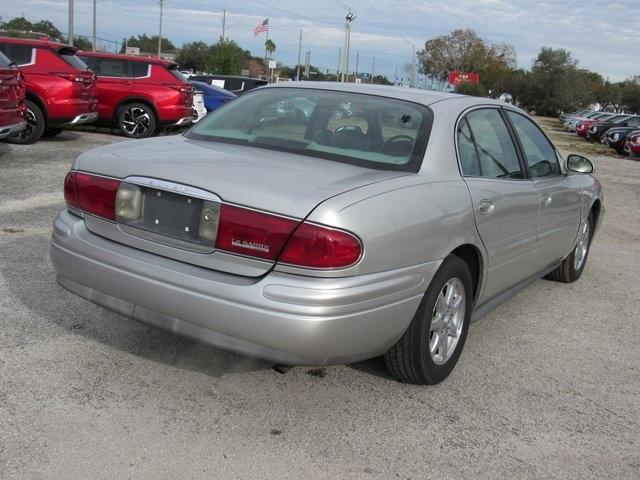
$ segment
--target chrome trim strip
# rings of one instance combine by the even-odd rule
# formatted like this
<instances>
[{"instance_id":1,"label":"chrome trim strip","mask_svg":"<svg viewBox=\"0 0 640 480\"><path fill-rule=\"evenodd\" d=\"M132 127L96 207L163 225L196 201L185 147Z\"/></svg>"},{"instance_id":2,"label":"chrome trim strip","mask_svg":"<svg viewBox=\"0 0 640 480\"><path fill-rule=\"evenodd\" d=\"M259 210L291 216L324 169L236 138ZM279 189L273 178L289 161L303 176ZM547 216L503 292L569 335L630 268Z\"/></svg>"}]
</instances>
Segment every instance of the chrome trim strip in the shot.
<instances>
[{"instance_id":1,"label":"chrome trim strip","mask_svg":"<svg viewBox=\"0 0 640 480\"><path fill-rule=\"evenodd\" d=\"M211 201L215 202L222 203L222 199L216 195L208 191L194 187L173 182L149 177L137 176L128 176L121 181L125 182L150 188L166 191L178 194Z\"/></svg>"}]
</instances>

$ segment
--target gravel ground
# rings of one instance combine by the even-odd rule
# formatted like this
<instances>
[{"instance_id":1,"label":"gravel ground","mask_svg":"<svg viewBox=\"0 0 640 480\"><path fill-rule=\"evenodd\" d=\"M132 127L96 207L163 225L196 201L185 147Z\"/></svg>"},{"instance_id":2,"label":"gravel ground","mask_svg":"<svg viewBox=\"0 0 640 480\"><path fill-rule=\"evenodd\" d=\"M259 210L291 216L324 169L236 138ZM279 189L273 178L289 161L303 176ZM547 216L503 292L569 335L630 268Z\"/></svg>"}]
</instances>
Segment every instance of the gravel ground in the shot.
<instances>
[{"instance_id":1,"label":"gravel ground","mask_svg":"<svg viewBox=\"0 0 640 480\"><path fill-rule=\"evenodd\" d=\"M296 368L281 376L267 364L204 346L143 325L104 310L58 287L47 255L51 221L62 205L62 180L74 157L88 148L121 140L101 133L65 132L60 137L24 147L0 144L0 256L0 479L57 479L183 478L198 479L474 478L640 479L640 337L637 332L640 304L640 163L611 157L595 157L596 170L606 190L606 218L581 280L571 285L539 281L471 327L465 350L451 378L436 387L418 387L396 383L387 375L380 360L320 369Z\"/></svg>"}]
</instances>

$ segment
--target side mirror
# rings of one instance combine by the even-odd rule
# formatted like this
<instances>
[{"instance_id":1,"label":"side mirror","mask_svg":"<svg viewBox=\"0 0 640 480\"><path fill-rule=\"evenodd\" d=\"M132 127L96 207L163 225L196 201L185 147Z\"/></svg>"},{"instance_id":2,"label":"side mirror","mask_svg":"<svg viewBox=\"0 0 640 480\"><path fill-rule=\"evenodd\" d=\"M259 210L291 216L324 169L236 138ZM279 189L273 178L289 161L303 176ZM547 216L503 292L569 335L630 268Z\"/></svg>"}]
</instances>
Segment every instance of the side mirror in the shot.
<instances>
[{"instance_id":1,"label":"side mirror","mask_svg":"<svg viewBox=\"0 0 640 480\"><path fill-rule=\"evenodd\" d=\"M572 154L568 156L566 163L567 170L574 173L586 174L590 174L594 171L594 167L592 162L588 158L576 154Z\"/></svg>"}]
</instances>

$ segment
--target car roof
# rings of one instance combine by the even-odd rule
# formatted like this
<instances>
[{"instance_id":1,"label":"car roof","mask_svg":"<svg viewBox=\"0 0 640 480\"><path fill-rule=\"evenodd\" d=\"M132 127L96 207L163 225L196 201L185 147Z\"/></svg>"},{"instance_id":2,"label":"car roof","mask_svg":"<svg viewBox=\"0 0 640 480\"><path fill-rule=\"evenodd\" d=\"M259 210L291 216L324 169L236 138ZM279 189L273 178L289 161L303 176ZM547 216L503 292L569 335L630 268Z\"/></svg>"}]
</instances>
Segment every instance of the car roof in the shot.
<instances>
[{"instance_id":1,"label":"car roof","mask_svg":"<svg viewBox=\"0 0 640 480\"><path fill-rule=\"evenodd\" d=\"M511 105L501 101L488 98L451 93L419 89L407 87L372 84L333 82L322 82L292 81L272 84L259 88L300 88L347 92L373 95L409 101L427 106L444 101L454 101L471 106L475 104L482 105L495 105L504 106Z\"/></svg>"},{"instance_id":2,"label":"car roof","mask_svg":"<svg viewBox=\"0 0 640 480\"><path fill-rule=\"evenodd\" d=\"M229 96L235 97L236 95L234 93L227 90L223 88L212 85L206 83L201 81L193 80L188 79L188 82L193 84L200 88L205 88L203 89L211 90L224 95Z\"/></svg>"},{"instance_id":3,"label":"car roof","mask_svg":"<svg viewBox=\"0 0 640 480\"><path fill-rule=\"evenodd\" d=\"M119 54L103 52L78 51L79 56L84 56L104 58L109 58L123 60L123 59L143 62L159 64L167 66L176 64L174 62L160 58L148 56L150 57Z\"/></svg>"},{"instance_id":4,"label":"car roof","mask_svg":"<svg viewBox=\"0 0 640 480\"><path fill-rule=\"evenodd\" d=\"M45 35L43 39L32 39L28 38L12 37L0 36L0 42L6 43L10 43L36 46L45 47L57 50L61 48L76 50L76 48L70 45L55 41L51 39Z\"/></svg>"}]
</instances>

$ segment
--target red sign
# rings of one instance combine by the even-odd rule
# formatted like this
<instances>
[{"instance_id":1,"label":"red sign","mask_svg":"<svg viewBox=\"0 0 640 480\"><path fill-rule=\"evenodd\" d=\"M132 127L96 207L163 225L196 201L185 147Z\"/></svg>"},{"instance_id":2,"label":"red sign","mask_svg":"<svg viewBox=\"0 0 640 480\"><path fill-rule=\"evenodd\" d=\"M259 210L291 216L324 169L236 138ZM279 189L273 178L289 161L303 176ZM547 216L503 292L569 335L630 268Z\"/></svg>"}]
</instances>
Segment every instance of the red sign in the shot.
<instances>
[{"instance_id":1,"label":"red sign","mask_svg":"<svg viewBox=\"0 0 640 480\"><path fill-rule=\"evenodd\" d=\"M464 82L468 82L478 84L479 82L479 74L471 72L470 73L466 73L454 71L449 73L448 83L454 85Z\"/></svg>"}]
</instances>

